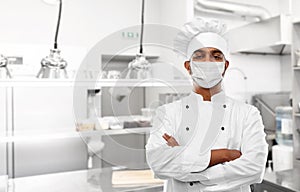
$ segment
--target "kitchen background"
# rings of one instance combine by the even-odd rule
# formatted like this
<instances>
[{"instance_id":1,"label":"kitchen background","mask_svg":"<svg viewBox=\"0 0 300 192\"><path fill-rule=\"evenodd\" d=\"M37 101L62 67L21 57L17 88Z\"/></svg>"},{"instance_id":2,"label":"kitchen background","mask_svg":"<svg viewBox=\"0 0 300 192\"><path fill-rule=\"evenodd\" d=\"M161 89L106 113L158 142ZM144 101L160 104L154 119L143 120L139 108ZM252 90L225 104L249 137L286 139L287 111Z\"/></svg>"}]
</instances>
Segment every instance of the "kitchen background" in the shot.
<instances>
[{"instance_id":1,"label":"kitchen background","mask_svg":"<svg viewBox=\"0 0 300 192\"><path fill-rule=\"evenodd\" d=\"M276 126L275 108L282 105L287 106L292 98L294 102L294 112L298 112L297 103L299 94L297 86L298 72L292 69L297 61L295 55L291 54L299 45L299 25L295 24L300 15L297 10L300 6L300 0L250 0L244 3L264 7L275 22L267 22L259 26L262 32L250 30L251 24L258 21L254 16L210 10L200 6L192 0L153 0L145 1L145 9L144 52L148 60L153 63L152 76L162 81L149 82L129 81L115 81L113 72L109 75L109 71L119 70L124 77L128 63L134 59L138 51L140 31L141 0L122 1L118 0L64 0L59 37L59 47L62 57L68 62L67 71L70 78L66 80L40 80L35 77L41 67L40 62L48 53L52 46L57 19L58 5L42 0L0 0L0 7L0 53L9 58L8 68L13 78L9 80L2 78L0 88L0 175L6 175L10 178L88 169L98 167L123 166L138 169L146 167L144 147L151 124L151 113L159 105L173 101L188 94L191 88L184 68L182 59L174 54L171 48L153 45L149 43L164 41L166 45L172 46L172 38L185 22L196 16L221 18L229 27L228 42L240 42L231 47L230 67L224 80L225 90L230 96L245 102L254 104L260 109L263 116L270 147L270 161L272 157L271 148L274 143ZM294 152L290 153L291 146L287 149L275 149L293 155L291 160L277 160L282 166L277 170L290 168L300 164L295 158L300 157L299 140L294 135ZM85 86L74 86L73 82L80 67L84 70L84 80L92 82ZM103 71L102 76L107 79L97 82L95 86L92 81ZM294 115L293 128L297 130L298 117ZM99 54L92 60L87 56ZM232 3L242 3L236 0L227 0ZM168 38L162 34L171 32ZM248 30L243 26L250 26Z\"/></svg>"}]
</instances>

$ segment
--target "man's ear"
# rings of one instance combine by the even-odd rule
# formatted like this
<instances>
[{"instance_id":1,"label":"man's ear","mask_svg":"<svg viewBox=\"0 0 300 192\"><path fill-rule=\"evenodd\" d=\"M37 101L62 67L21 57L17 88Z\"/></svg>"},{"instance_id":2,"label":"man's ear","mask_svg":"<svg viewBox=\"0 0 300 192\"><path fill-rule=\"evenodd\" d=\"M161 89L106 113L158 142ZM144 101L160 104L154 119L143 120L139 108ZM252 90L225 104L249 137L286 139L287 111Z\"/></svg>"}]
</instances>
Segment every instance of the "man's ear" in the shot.
<instances>
[{"instance_id":1,"label":"man's ear","mask_svg":"<svg viewBox=\"0 0 300 192\"><path fill-rule=\"evenodd\" d=\"M191 72L190 61L185 61L184 63L184 67L185 67L189 74L191 74Z\"/></svg>"},{"instance_id":2,"label":"man's ear","mask_svg":"<svg viewBox=\"0 0 300 192\"><path fill-rule=\"evenodd\" d=\"M227 59L225 63L225 68L223 74L222 72L222 76L224 76L226 71L229 66L229 61Z\"/></svg>"}]
</instances>

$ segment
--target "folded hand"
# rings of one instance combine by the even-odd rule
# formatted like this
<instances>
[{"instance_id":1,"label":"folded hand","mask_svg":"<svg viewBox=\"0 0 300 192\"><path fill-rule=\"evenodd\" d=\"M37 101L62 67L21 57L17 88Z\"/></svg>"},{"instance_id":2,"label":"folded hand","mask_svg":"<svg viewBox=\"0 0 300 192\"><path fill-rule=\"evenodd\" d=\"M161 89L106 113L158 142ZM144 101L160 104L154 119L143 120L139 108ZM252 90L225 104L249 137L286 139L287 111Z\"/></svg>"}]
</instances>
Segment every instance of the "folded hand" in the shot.
<instances>
[{"instance_id":1,"label":"folded hand","mask_svg":"<svg viewBox=\"0 0 300 192\"><path fill-rule=\"evenodd\" d=\"M166 133L162 136L167 142L167 145L172 147L176 146L180 146L179 145L175 138L171 136Z\"/></svg>"}]
</instances>

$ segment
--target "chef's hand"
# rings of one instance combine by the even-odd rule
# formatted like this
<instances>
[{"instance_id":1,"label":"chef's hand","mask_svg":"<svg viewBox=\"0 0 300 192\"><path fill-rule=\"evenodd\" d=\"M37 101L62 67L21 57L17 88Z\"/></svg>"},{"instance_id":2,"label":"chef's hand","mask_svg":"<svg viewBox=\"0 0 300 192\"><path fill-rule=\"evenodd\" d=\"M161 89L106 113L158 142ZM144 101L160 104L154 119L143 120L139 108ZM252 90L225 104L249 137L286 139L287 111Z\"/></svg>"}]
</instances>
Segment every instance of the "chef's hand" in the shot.
<instances>
[{"instance_id":1,"label":"chef's hand","mask_svg":"<svg viewBox=\"0 0 300 192\"><path fill-rule=\"evenodd\" d=\"M167 145L172 147L176 146L180 146L179 145L175 138L171 136L166 133L162 136L167 142Z\"/></svg>"},{"instance_id":2,"label":"chef's hand","mask_svg":"<svg viewBox=\"0 0 300 192\"><path fill-rule=\"evenodd\" d=\"M240 151L232 149L217 149L215 150L211 150L211 157L209 165L209 167L217 164L222 163L228 162L236 159L240 157L243 154Z\"/></svg>"},{"instance_id":3,"label":"chef's hand","mask_svg":"<svg viewBox=\"0 0 300 192\"><path fill-rule=\"evenodd\" d=\"M236 150L232 149L234 150L227 149L227 161L231 161L236 159L240 157L242 154L239 150Z\"/></svg>"}]
</instances>

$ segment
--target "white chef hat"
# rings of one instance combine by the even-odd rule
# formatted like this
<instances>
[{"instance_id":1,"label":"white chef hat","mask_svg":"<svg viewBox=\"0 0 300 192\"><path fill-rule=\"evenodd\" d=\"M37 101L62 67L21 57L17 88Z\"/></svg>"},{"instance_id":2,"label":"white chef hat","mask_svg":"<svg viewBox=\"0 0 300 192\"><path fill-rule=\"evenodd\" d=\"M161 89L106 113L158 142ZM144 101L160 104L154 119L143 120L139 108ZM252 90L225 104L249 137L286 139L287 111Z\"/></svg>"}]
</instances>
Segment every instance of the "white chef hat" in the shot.
<instances>
[{"instance_id":1,"label":"white chef hat","mask_svg":"<svg viewBox=\"0 0 300 192\"><path fill-rule=\"evenodd\" d=\"M184 24L183 28L177 35L174 41L174 51L185 56L189 60L194 52L199 49L206 47L211 47L219 49L228 60L229 54L228 45L226 40L223 36L226 30L226 25L220 21L215 19L207 19L196 17L190 22Z\"/></svg>"}]
</instances>

